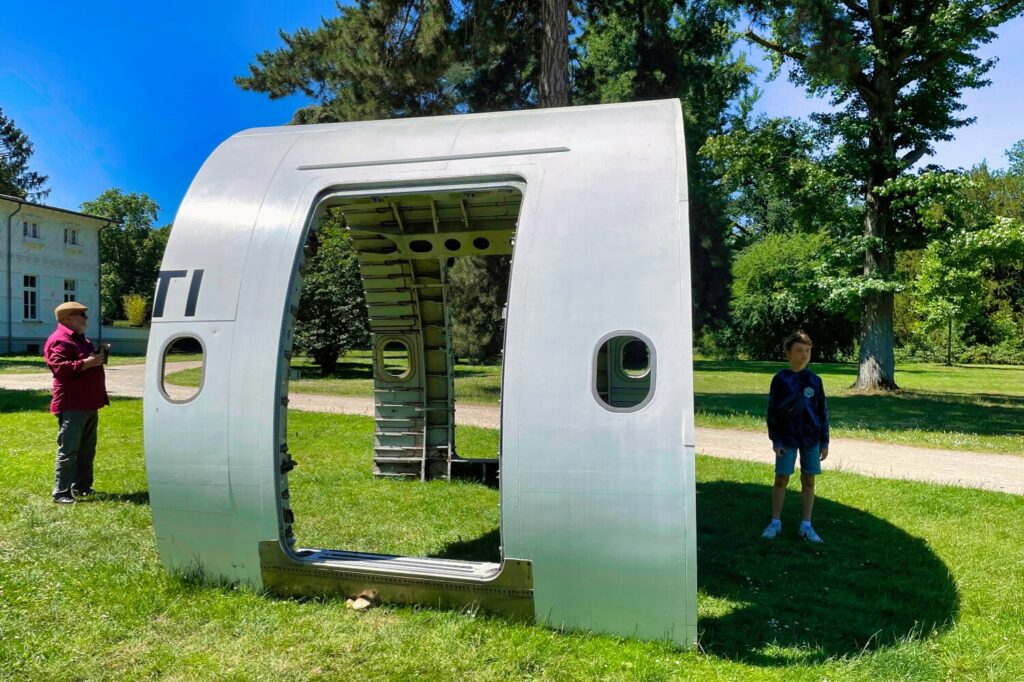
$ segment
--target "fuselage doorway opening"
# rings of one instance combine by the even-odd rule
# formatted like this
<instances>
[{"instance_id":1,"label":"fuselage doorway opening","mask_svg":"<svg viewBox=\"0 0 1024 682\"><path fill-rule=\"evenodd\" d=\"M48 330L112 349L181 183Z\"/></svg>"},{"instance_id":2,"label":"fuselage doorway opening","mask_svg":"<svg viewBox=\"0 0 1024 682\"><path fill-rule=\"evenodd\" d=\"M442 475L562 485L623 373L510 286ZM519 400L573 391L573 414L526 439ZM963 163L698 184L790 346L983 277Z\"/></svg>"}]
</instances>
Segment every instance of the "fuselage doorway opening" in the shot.
<instances>
[{"instance_id":1,"label":"fuselage doorway opening","mask_svg":"<svg viewBox=\"0 0 1024 682\"><path fill-rule=\"evenodd\" d=\"M343 222L357 262L369 319L374 404L372 473L377 478L374 509L409 514L403 499L411 493L405 481L465 480L464 487L476 484L499 487L500 440L476 431L459 447L455 394L456 362L453 341L451 272L460 258L511 260L525 183L490 182L354 193L342 191L326 194L313 213L302 257L298 258L292 306L298 306L304 262L314 254L319 243L317 232L324 221ZM499 610L509 611L508 602L522 601L526 613L530 584L528 563L514 561L507 571L500 547L500 508L496 498L493 517L468 523L481 537L422 556L397 556L385 533L373 534L375 546L352 546L339 550L321 548L346 534L331 531L347 527L345 508L338 509L337 525L318 520L307 533L303 529L303 512L325 496L312 488L330 478L306 475L302 468L290 474L287 465L281 473L281 555L268 563L281 565L277 574L264 563L264 577L278 575L286 591L307 591L306 583L341 579L343 591L362 594L375 588L363 578L348 586L345 577L364 571L385 572L390 581L406 581L405 589L431 594L441 588L432 581L464 583L455 591L472 596L474 584L485 588L490 597L473 596L475 604L492 598ZM303 453L285 442L287 413L283 410L279 432L285 449L304 461ZM416 518L378 519L380 528L417 524ZM282 395L286 395L291 353L281 360ZM349 509L365 523L365 515L352 508L360 502L346 495ZM453 528L454 537L466 537L461 528ZM492 527L480 534L480 521Z\"/></svg>"}]
</instances>

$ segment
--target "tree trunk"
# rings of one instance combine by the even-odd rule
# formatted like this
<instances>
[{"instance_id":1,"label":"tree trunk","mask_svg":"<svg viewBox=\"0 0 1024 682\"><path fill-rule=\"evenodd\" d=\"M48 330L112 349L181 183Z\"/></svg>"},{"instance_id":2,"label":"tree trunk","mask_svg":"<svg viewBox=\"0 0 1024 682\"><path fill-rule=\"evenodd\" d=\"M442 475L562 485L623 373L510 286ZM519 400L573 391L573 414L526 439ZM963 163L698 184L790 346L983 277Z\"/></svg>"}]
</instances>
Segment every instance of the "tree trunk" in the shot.
<instances>
[{"instance_id":1,"label":"tree trunk","mask_svg":"<svg viewBox=\"0 0 1024 682\"><path fill-rule=\"evenodd\" d=\"M866 298L862 315L858 375L853 389L868 391L899 389L894 380L895 372L894 343L894 295L890 290L868 294ZM893 275L895 257L891 247L887 243L889 222L891 218L891 207L888 198L880 196L877 189L885 180L873 178L872 186L867 193L865 227L865 236L876 238L881 242L879 248L868 248L865 257L864 273L867 278L877 273L887 280Z\"/></svg>"},{"instance_id":2,"label":"tree trunk","mask_svg":"<svg viewBox=\"0 0 1024 682\"><path fill-rule=\"evenodd\" d=\"M899 389L894 380L895 366L893 340L893 323L894 297L891 292L882 292L868 296L862 314L859 364L857 380L853 388L866 391Z\"/></svg>"},{"instance_id":3,"label":"tree trunk","mask_svg":"<svg viewBox=\"0 0 1024 682\"><path fill-rule=\"evenodd\" d=\"M542 43L540 78L538 86L538 105L543 108L568 106L570 104L568 82L569 63L568 50L568 0L542 0L543 44Z\"/></svg>"},{"instance_id":4,"label":"tree trunk","mask_svg":"<svg viewBox=\"0 0 1024 682\"><path fill-rule=\"evenodd\" d=\"M951 315L948 320L947 339L947 345L946 366L952 366L952 329L953 319Z\"/></svg>"}]
</instances>

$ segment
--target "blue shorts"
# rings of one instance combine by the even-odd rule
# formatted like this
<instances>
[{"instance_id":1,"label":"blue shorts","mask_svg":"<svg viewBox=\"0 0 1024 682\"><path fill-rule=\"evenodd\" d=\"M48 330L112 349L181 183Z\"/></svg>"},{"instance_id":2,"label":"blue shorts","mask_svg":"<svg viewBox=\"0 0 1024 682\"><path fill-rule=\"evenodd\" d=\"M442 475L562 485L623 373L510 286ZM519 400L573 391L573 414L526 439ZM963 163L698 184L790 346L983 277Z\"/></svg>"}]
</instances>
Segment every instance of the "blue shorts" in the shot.
<instances>
[{"instance_id":1,"label":"blue shorts","mask_svg":"<svg viewBox=\"0 0 1024 682\"><path fill-rule=\"evenodd\" d=\"M821 473L820 445L799 447L801 474L818 475ZM783 448L782 452L776 458L775 474L789 476L793 474L797 455L798 448Z\"/></svg>"}]
</instances>

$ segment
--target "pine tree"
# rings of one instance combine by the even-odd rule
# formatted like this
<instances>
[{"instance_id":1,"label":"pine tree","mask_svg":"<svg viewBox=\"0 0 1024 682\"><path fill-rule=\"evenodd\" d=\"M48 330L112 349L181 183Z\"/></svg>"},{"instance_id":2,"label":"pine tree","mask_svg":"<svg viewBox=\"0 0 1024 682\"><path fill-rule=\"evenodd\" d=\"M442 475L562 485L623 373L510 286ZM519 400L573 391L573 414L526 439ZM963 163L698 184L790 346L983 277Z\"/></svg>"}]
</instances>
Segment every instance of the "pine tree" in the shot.
<instances>
[{"instance_id":1,"label":"pine tree","mask_svg":"<svg viewBox=\"0 0 1024 682\"><path fill-rule=\"evenodd\" d=\"M317 30L300 29L293 34L280 33L285 47L260 53L249 68L250 75L234 79L241 88L267 94L273 99L301 93L314 100L315 104L300 109L294 114L293 123L314 123L367 120L455 113L455 82L447 72L456 64L450 27L453 19L450 3L444 0L362 0L356 6L339 6L339 16L323 20Z\"/></svg>"},{"instance_id":2,"label":"pine tree","mask_svg":"<svg viewBox=\"0 0 1024 682\"><path fill-rule=\"evenodd\" d=\"M541 108L568 106L570 102L569 85L569 55L568 0L542 0L542 14L543 36L540 75L538 83L538 103Z\"/></svg>"},{"instance_id":3,"label":"pine tree","mask_svg":"<svg viewBox=\"0 0 1024 682\"><path fill-rule=\"evenodd\" d=\"M0 108L0 193L34 201L39 201L45 199L50 190L45 187L48 177L28 169L28 163L33 153L33 146L26 134L16 126L15 122L4 115L2 108Z\"/></svg>"}]
</instances>

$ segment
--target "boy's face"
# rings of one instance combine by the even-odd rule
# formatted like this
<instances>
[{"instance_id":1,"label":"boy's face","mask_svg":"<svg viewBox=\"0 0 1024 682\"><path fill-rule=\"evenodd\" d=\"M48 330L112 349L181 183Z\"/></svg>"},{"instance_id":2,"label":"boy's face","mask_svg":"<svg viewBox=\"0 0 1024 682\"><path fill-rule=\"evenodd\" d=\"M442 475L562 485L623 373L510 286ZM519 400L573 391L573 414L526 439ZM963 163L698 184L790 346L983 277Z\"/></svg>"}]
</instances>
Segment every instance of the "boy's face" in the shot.
<instances>
[{"instance_id":1,"label":"boy's face","mask_svg":"<svg viewBox=\"0 0 1024 682\"><path fill-rule=\"evenodd\" d=\"M807 366L811 358L811 346L801 342L794 342L786 353L787 358L793 371L800 371Z\"/></svg>"}]
</instances>

